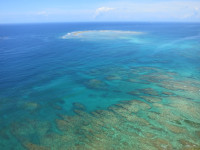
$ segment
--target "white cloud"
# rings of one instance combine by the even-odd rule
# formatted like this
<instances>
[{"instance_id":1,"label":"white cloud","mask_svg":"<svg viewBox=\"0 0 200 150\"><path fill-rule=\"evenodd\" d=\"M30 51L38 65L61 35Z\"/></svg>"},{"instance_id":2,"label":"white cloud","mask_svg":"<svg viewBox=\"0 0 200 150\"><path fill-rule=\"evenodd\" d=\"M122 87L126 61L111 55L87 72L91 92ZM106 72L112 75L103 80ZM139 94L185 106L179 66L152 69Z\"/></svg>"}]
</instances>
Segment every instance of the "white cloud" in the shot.
<instances>
[{"instance_id":1,"label":"white cloud","mask_svg":"<svg viewBox=\"0 0 200 150\"><path fill-rule=\"evenodd\" d=\"M200 11L200 7L195 7L196 12L197 11Z\"/></svg>"},{"instance_id":2,"label":"white cloud","mask_svg":"<svg viewBox=\"0 0 200 150\"><path fill-rule=\"evenodd\" d=\"M118 8L109 15L102 16L101 19L127 21L198 21L199 23L200 13L200 0L197 1L195 0L188 1L184 0L163 1L156 1L142 2L144 1L138 2L134 2L127 0L123 0L125 1L119 0L121 1L110 2L102 4L105 6L111 6L114 8Z\"/></svg>"},{"instance_id":3,"label":"white cloud","mask_svg":"<svg viewBox=\"0 0 200 150\"><path fill-rule=\"evenodd\" d=\"M38 15L44 16L48 16L49 14L49 13L45 11L41 11L36 13Z\"/></svg>"},{"instance_id":4,"label":"white cloud","mask_svg":"<svg viewBox=\"0 0 200 150\"><path fill-rule=\"evenodd\" d=\"M101 8L97 8L95 12L95 17L94 15L95 18L101 14L104 13L114 10L116 8L104 7L99 7Z\"/></svg>"},{"instance_id":5,"label":"white cloud","mask_svg":"<svg viewBox=\"0 0 200 150\"><path fill-rule=\"evenodd\" d=\"M200 8L198 7L193 7L195 8L191 8L189 12L188 10L188 13L183 16L184 19L193 18L198 18L199 20L200 16Z\"/></svg>"}]
</instances>

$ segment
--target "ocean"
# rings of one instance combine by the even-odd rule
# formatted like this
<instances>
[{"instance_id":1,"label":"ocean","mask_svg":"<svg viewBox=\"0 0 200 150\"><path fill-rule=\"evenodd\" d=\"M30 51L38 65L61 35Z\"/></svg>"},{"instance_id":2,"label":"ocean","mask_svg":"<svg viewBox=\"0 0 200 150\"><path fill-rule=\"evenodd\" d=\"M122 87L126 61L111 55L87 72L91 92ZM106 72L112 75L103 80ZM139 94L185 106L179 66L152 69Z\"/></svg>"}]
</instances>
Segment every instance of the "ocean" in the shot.
<instances>
[{"instance_id":1,"label":"ocean","mask_svg":"<svg viewBox=\"0 0 200 150\"><path fill-rule=\"evenodd\" d=\"M60 23L28 24L0 24L0 150L6 150L121 150L191 150L200 148L200 23L194 23L124 23L100 23Z\"/></svg>"}]
</instances>

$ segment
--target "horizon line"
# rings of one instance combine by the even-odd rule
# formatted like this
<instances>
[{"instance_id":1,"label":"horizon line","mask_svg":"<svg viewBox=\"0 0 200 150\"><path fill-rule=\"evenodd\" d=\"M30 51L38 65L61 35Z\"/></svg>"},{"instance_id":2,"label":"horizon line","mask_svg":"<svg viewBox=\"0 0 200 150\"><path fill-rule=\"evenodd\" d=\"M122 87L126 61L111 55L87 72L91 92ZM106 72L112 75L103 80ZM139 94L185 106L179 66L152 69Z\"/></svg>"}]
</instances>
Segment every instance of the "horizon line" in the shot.
<instances>
[{"instance_id":1,"label":"horizon line","mask_svg":"<svg viewBox=\"0 0 200 150\"><path fill-rule=\"evenodd\" d=\"M61 22L20 22L16 23L18 22L14 23L0 23L0 25L7 25L22 24L51 24L56 23L54 24L59 23L200 23L200 20L199 22L195 21L189 21L191 22L187 21L65 21Z\"/></svg>"}]
</instances>

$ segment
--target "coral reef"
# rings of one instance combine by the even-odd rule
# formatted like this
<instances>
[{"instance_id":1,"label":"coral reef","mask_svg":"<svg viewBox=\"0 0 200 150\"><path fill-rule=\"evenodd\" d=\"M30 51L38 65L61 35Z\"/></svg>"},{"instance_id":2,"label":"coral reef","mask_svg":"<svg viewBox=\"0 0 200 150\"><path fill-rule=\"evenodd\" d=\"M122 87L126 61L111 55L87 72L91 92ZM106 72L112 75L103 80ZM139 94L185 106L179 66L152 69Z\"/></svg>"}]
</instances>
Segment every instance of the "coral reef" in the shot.
<instances>
[{"instance_id":1,"label":"coral reef","mask_svg":"<svg viewBox=\"0 0 200 150\"><path fill-rule=\"evenodd\" d=\"M86 107L82 104L78 102L74 102L73 105L73 110L77 109L78 110L84 110L82 111L86 110Z\"/></svg>"},{"instance_id":2,"label":"coral reef","mask_svg":"<svg viewBox=\"0 0 200 150\"><path fill-rule=\"evenodd\" d=\"M96 79L92 79L90 80L85 83L86 87L93 89L106 89L107 86L106 83L100 80Z\"/></svg>"},{"instance_id":3,"label":"coral reef","mask_svg":"<svg viewBox=\"0 0 200 150\"><path fill-rule=\"evenodd\" d=\"M114 82L125 82L131 87L127 89L121 89L117 87L114 94L124 94L130 98L126 100L119 100L114 104L110 105L107 109L99 109L90 111L79 101L73 101L71 109L75 114L70 115L63 111L64 107L60 110L60 106L66 102L56 103L49 103L57 113L53 123L51 122L33 119L25 119L20 122L13 122L10 126L10 132L19 142L23 148L31 150L68 149L78 150L80 149L89 150L93 149L100 150L111 150L115 149L138 150L194 150L198 149L200 145L200 108L200 103L198 102L199 82L195 80L181 77L179 82L176 78L177 74L173 72L169 72L155 67L135 67L126 70L122 68L117 74L114 68L110 69L108 74L105 74L104 80L98 80L98 74L101 74L104 69L100 70L96 70L89 72L97 78L91 78L82 84L88 88L102 91L101 95ZM40 106L38 103L30 102L23 105L26 110L35 111L39 110ZM7 133L0 131L1 136L9 139L10 137ZM91 98L96 98L97 96L92 95ZM127 74L121 78L122 74ZM110 74L114 71L115 75ZM149 84L145 84L147 81ZM154 86L149 86L150 84Z\"/></svg>"},{"instance_id":4,"label":"coral reef","mask_svg":"<svg viewBox=\"0 0 200 150\"><path fill-rule=\"evenodd\" d=\"M22 107L23 107L28 110L33 111L39 108L39 104L35 102L27 102L25 103L24 103Z\"/></svg>"}]
</instances>

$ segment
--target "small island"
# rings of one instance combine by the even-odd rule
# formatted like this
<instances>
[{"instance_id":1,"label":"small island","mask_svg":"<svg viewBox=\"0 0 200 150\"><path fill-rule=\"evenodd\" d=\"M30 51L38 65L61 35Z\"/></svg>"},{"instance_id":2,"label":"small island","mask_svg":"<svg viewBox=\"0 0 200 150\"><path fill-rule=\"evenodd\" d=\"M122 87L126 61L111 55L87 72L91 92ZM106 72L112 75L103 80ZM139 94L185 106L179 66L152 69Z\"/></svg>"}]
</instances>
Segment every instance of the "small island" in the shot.
<instances>
[{"instance_id":1,"label":"small island","mask_svg":"<svg viewBox=\"0 0 200 150\"><path fill-rule=\"evenodd\" d=\"M77 31L68 33L60 38L64 39L79 38L88 38L96 36L99 38L106 38L110 37L109 38L113 37L117 38L124 35L137 35L144 34L144 32L133 31L129 31L115 30L89 30L85 31Z\"/></svg>"}]
</instances>

